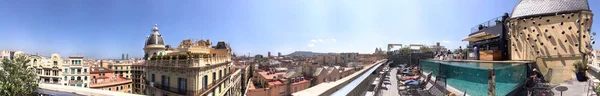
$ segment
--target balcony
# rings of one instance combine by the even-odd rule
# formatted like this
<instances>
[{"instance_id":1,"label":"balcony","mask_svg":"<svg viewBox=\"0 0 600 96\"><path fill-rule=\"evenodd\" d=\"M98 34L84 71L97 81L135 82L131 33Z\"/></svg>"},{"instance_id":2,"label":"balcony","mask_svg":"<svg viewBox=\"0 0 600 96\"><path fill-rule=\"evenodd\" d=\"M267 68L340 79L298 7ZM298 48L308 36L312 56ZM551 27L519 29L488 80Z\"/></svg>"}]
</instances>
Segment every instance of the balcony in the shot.
<instances>
[{"instance_id":1,"label":"balcony","mask_svg":"<svg viewBox=\"0 0 600 96\"><path fill-rule=\"evenodd\" d=\"M68 83L71 84L83 84L84 81L82 80L69 80Z\"/></svg>"},{"instance_id":2,"label":"balcony","mask_svg":"<svg viewBox=\"0 0 600 96\"><path fill-rule=\"evenodd\" d=\"M482 23L475 26L471 28L471 31L469 35L472 35L482 31L483 30L494 27L494 26L502 24L502 16L498 17L497 17Z\"/></svg>"},{"instance_id":3,"label":"balcony","mask_svg":"<svg viewBox=\"0 0 600 96\"><path fill-rule=\"evenodd\" d=\"M130 69L122 69L118 68L120 69L112 69L115 71L130 71Z\"/></svg>"},{"instance_id":4,"label":"balcony","mask_svg":"<svg viewBox=\"0 0 600 96\"><path fill-rule=\"evenodd\" d=\"M207 67L213 67L225 65L230 63L224 59L208 58L195 58L193 59L183 59L165 60L151 60L147 61L147 65L145 66L152 67L169 67L184 68L188 68Z\"/></svg>"},{"instance_id":5,"label":"balcony","mask_svg":"<svg viewBox=\"0 0 600 96\"><path fill-rule=\"evenodd\" d=\"M83 75L89 75L89 72L64 72L63 75L68 76L74 75L78 76Z\"/></svg>"},{"instance_id":6,"label":"balcony","mask_svg":"<svg viewBox=\"0 0 600 96\"><path fill-rule=\"evenodd\" d=\"M214 82L210 84L208 84L208 88L203 88L199 90L189 90L191 89L185 90L181 90L178 88L177 88L170 86L165 86L158 83L150 82L145 82L146 85L152 87L166 91L182 95L188 95L201 96L208 93L211 90L217 87L216 85L222 84L224 82L229 80L232 74L228 74L224 76L216 82ZM173 85L176 86L178 85Z\"/></svg>"},{"instance_id":7,"label":"balcony","mask_svg":"<svg viewBox=\"0 0 600 96\"><path fill-rule=\"evenodd\" d=\"M68 68L69 67L89 67L89 65L87 64L69 64Z\"/></svg>"}]
</instances>

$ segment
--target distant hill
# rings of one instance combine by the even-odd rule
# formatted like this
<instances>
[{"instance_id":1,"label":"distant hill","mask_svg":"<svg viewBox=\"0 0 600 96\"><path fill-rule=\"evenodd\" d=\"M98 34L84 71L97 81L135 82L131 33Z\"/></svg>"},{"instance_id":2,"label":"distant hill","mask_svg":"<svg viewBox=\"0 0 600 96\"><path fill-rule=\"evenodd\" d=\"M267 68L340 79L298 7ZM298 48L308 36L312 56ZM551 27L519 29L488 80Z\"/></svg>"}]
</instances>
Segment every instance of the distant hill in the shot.
<instances>
[{"instance_id":1,"label":"distant hill","mask_svg":"<svg viewBox=\"0 0 600 96\"><path fill-rule=\"evenodd\" d=\"M292 53L291 53L285 56L316 56L331 55L339 55L339 53L320 53L308 51L296 51Z\"/></svg>"}]
</instances>

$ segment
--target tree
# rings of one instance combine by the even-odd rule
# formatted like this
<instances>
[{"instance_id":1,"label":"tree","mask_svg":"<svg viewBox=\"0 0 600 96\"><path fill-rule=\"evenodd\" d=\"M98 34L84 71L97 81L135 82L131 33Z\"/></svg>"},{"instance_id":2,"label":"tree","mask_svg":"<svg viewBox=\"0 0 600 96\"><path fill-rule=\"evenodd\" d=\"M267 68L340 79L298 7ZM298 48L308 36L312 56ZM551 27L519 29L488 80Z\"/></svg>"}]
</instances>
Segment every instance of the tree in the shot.
<instances>
[{"instance_id":1,"label":"tree","mask_svg":"<svg viewBox=\"0 0 600 96\"><path fill-rule=\"evenodd\" d=\"M410 52L411 51L410 47L404 47L400 49L402 50L400 51L406 52Z\"/></svg>"},{"instance_id":2,"label":"tree","mask_svg":"<svg viewBox=\"0 0 600 96\"><path fill-rule=\"evenodd\" d=\"M37 78L38 78L33 68L29 67L28 64L30 61L28 58L22 55L18 55L12 60L10 60L5 58L0 65L2 69L0 69L0 74L2 74L2 76L0 76L0 95L5 96L15 96L28 95L33 93L38 86Z\"/></svg>"},{"instance_id":3,"label":"tree","mask_svg":"<svg viewBox=\"0 0 600 96\"><path fill-rule=\"evenodd\" d=\"M421 46L420 49L422 52L432 52L432 49L426 46Z\"/></svg>"}]
</instances>

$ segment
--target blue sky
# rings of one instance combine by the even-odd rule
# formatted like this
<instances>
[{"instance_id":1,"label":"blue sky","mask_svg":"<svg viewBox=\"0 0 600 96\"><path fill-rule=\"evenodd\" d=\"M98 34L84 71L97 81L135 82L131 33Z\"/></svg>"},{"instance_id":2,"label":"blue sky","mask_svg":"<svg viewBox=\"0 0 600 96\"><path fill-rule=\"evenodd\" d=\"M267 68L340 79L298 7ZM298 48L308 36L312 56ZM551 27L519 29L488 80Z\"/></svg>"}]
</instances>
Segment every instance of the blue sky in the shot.
<instances>
[{"instance_id":1,"label":"blue sky","mask_svg":"<svg viewBox=\"0 0 600 96\"><path fill-rule=\"evenodd\" d=\"M58 53L64 56L75 55L81 55L91 58L120 58L122 53L127 53L132 57L142 57L144 42L154 24L158 24L166 43L173 46L179 45L180 41L186 39L209 39L216 42L222 40L230 43L236 54L265 54L270 50L274 55L277 51L286 54L300 50L305 51L328 52L351 52L372 53L376 47L385 48L389 43L410 44L415 43L432 45L436 42L453 49L467 44L460 40L468 35L471 27L490 19L500 16L506 12L511 12L518 0L188 0L90 0L12 0L0 2L0 42L0 49L9 50L21 50L27 53L37 53L48 56L52 53ZM600 2L596 0L589 0L592 11L600 10ZM599 28L598 24L593 24L593 28ZM594 44L594 48L599 48L598 44ZM594 33L598 29L592 29Z\"/></svg>"}]
</instances>

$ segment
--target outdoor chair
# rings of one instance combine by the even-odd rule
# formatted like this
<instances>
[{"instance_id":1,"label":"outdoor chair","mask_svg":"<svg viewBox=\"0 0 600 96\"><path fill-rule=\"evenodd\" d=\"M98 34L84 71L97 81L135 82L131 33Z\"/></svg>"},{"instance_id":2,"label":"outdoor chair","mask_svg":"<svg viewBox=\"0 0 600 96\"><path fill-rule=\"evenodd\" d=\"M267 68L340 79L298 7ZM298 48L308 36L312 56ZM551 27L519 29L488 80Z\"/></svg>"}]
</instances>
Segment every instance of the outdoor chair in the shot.
<instances>
[{"instance_id":1,"label":"outdoor chair","mask_svg":"<svg viewBox=\"0 0 600 96\"><path fill-rule=\"evenodd\" d=\"M527 94L531 96L536 96L541 94L553 94L553 92L551 92L552 88L553 88L557 85L550 85L552 84L542 82L538 80L531 80L531 78L527 78L526 82L525 80L525 85L522 87L527 90ZM530 80L534 82L532 86L528 86L526 85L530 83ZM551 96L553 95L549 95Z\"/></svg>"},{"instance_id":2,"label":"outdoor chair","mask_svg":"<svg viewBox=\"0 0 600 96\"><path fill-rule=\"evenodd\" d=\"M442 76L436 76L436 79L432 86L426 90L419 91L419 94L423 96L445 96L447 92L446 88L447 84L446 82L446 78ZM466 95L466 90L465 93Z\"/></svg>"},{"instance_id":3,"label":"outdoor chair","mask_svg":"<svg viewBox=\"0 0 600 96\"><path fill-rule=\"evenodd\" d=\"M408 90L411 91L413 91L423 89L425 88L427 84L431 79L432 73L428 73L423 80L418 80L418 84L417 86L405 85L408 86Z\"/></svg>"}]
</instances>

